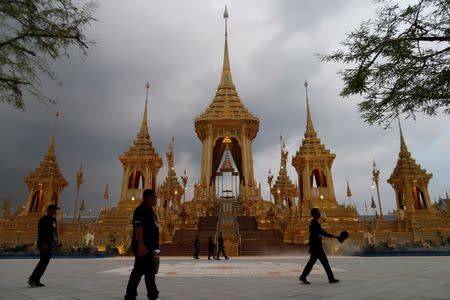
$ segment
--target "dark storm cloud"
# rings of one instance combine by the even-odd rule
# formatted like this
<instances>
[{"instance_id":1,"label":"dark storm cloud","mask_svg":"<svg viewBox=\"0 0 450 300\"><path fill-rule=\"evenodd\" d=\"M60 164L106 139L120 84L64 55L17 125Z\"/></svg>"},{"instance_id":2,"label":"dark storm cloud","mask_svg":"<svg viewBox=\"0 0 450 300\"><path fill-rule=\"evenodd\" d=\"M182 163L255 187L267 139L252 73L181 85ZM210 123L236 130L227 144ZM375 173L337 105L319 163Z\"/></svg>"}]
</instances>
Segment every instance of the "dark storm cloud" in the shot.
<instances>
[{"instance_id":1,"label":"dark storm cloud","mask_svg":"<svg viewBox=\"0 0 450 300\"><path fill-rule=\"evenodd\" d=\"M223 58L223 1L145 1L126 3L119 1L101 1L96 17L99 21L87 29L88 36L97 43L84 58L75 50L70 59L56 62L53 67L63 87L44 81L42 88L46 94L58 100L59 105L44 105L27 100L26 112L17 111L1 103L0 112L0 133L2 137L0 178L1 184L0 198L11 195L17 205L24 205L26 190L23 178L38 165L48 148L55 110L61 110L57 128L57 156L60 167L69 184L63 195L63 210L72 210L75 194L75 173L82 161L84 165L85 181L81 195L92 208L102 208L104 185L108 183L112 203L117 204L123 173L117 157L126 150L135 137L141 123L145 98L145 82L150 80L149 127L154 146L165 161L159 175L159 182L163 181L166 171L165 153L171 137L175 137L175 162L178 176L187 170L191 188L199 176L201 145L194 131L194 118L208 107L218 85ZM352 28L373 14L373 3L369 1L255 1L229 1L229 48L233 79L242 101L261 121L260 130L253 146L256 179L262 183L264 197L268 198L265 181L268 169L279 172L279 134L285 136L291 156L297 151L305 126L305 96L303 82L307 78L314 124L322 142L337 155L333 166L334 184L339 203L344 201L346 179L350 181L354 196L352 200L360 210L371 195L370 181L372 160L376 160L382 173L383 210L394 208L394 193L385 181L396 163L399 147L398 131L366 126L359 117L355 104L358 99L341 99L338 95L342 84L336 72L340 66L321 63L314 55L318 52L327 52L338 48L338 44ZM404 131L410 151L420 164L435 175L429 185L431 197L442 194L449 185L447 173L450 166L445 150L450 146L449 136L445 131L449 119L439 117L404 121ZM289 166L290 179L297 181L295 171Z\"/></svg>"}]
</instances>

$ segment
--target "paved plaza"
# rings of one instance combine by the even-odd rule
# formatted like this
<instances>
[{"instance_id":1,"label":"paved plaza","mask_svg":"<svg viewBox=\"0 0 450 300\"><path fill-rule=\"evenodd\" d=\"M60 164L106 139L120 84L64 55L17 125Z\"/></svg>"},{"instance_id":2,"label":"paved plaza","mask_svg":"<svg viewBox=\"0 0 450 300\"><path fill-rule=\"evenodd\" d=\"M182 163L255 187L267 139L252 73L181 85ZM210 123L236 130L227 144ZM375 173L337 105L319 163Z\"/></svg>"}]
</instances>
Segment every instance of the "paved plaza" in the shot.
<instances>
[{"instance_id":1,"label":"paved plaza","mask_svg":"<svg viewBox=\"0 0 450 300\"><path fill-rule=\"evenodd\" d=\"M160 291L160 299L341 299L450 299L450 257L330 257L330 262L336 277L342 281L334 285L329 284L322 266L318 262L308 278L313 284L309 285L299 284L298 277L308 258L304 256L298 257L242 257L218 261L209 261L203 257L199 261L188 258L161 258L160 272L157 276L157 284ZM42 281L47 287L39 288L29 288L25 281L37 262L35 259L0 259L0 299L122 299L133 262L133 258L75 259L61 259L57 258L52 260ZM145 285L142 279L138 299L146 299Z\"/></svg>"}]
</instances>

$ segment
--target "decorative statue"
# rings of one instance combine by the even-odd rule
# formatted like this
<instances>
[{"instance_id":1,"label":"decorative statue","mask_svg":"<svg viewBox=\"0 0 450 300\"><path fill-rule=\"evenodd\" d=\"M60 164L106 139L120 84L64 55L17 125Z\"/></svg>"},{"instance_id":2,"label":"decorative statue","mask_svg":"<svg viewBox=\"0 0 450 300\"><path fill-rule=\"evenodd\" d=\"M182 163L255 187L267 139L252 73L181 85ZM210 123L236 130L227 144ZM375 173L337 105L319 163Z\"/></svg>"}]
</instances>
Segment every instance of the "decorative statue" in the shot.
<instances>
[{"instance_id":1,"label":"decorative statue","mask_svg":"<svg viewBox=\"0 0 450 300\"><path fill-rule=\"evenodd\" d=\"M94 244L94 236L95 238L94 234L93 234L89 231L83 236L83 240L86 246L93 246Z\"/></svg>"}]
</instances>

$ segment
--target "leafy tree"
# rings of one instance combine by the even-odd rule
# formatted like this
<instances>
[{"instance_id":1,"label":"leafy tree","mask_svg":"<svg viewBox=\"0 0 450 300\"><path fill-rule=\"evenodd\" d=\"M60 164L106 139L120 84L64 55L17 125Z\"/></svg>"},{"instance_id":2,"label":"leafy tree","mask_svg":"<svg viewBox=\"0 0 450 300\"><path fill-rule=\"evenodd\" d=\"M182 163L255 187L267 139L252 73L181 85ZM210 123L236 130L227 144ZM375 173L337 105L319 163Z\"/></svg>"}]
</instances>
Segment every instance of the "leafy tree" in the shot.
<instances>
[{"instance_id":1,"label":"leafy tree","mask_svg":"<svg viewBox=\"0 0 450 300\"><path fill-rule=\"evenodd\" d=\"M441 111L446 114L450 114L450 0L417 0L403 6L388 0L376 0L380 7L375 20L369 20L361 24L359 28L349 33L342 43L344 49L328 54L318 54L319 58L323 61L341 62L347 65L346 69L339 71L344 82L344 86L341 92L341 96L347 97L351 95L363 95L363 99L358 103L358 107L364 121L368 123L388 126L398 113L403 113L410 117L415 117L415 113L419 112L432 116Z\"/></svg>"},{"instance_id":2,"label":"leafy tree","mask_svg":"<svg viewBox=\"0 0 450 300\"><path fill-rule=\"evenodd\" d=\"M72 0L0 0L0 102L6 102L20 109L24 109L23 93L27 92L44 102L53 102L53 100L43 95L38 88L40 83L39 75L44 74L51 79L56 81L56 77L50 68L48 61L57 59L63 56L68 57L68 48L75 45L85 55L90 43L84 34L82 28L95 20L91 15L98 5L91 1L80 7L75 6Z\"/></svg>"}]
</instances>

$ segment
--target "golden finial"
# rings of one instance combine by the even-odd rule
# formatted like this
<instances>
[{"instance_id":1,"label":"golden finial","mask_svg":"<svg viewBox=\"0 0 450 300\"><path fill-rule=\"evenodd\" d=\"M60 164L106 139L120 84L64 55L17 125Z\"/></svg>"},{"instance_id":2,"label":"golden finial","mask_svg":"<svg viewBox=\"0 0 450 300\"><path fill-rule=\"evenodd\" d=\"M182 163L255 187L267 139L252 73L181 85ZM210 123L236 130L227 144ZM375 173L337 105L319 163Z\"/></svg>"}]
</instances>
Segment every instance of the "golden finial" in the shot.
<instances>
[{"instance_id":1,"label":"golden finial","mask_svg":"<svg viewBox=\"0 0 450 300\"><path fill-rule=\"evenodd\" d=\"M173 136L169 145L169 151L172 152L173 152L175 139Z\"/></svg>"},{"instance_id":2,"label":"golden finial","mask_svg":"<svg viewBox=\"0 0 450 300\"><path fill-rule=\"evenodd\" d=\"M146 86L145 84L146 92L146 103L148 101L148 97L150 86L149 82L147 80Z\"/></svg>"},{"instance_id":3,"label":"golden finial","mask_svg":"<svg viewBox=\"0 0 450 300\"><path fill-rule=\"evenodd\" d=\"M225 8L223 16L226 20L229 16L227 9L227 5L225 5Z\"/></svg>"},{"instance_id":4,"label":"golden finial","mask_svg":"<svg viewBox=\"0 0 450 300\"><path fill-rule=\"evenodd\" d=\"M55 114L55 118L52 132L51 141L50 146L49 144L48 155L51 156L55 157L55 139L56 133L57 121L60 115L59 111L57 110Z\"/></svg>"}]
</instances>

